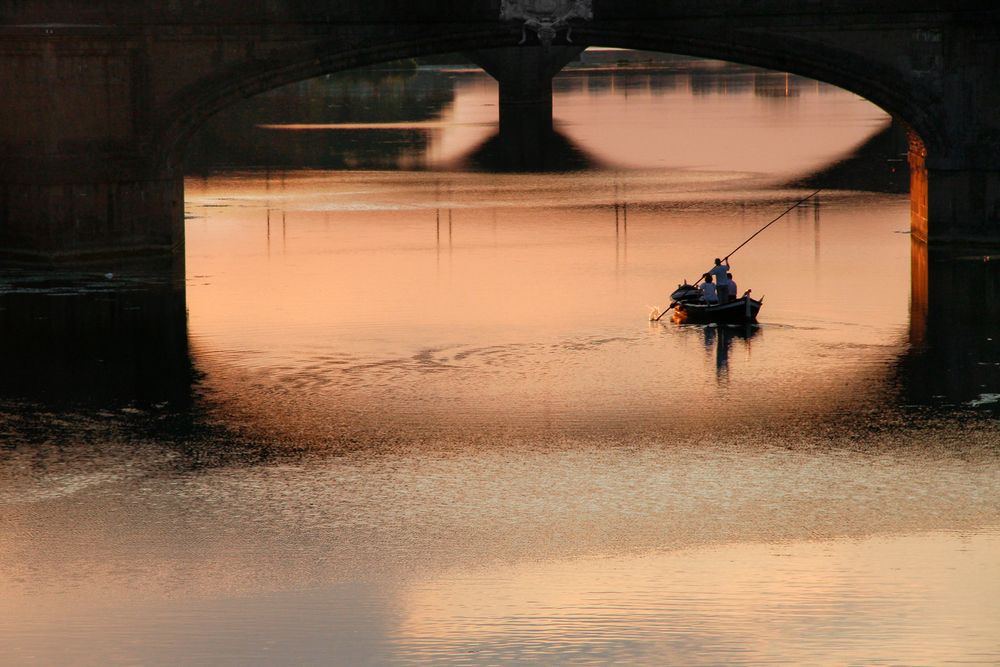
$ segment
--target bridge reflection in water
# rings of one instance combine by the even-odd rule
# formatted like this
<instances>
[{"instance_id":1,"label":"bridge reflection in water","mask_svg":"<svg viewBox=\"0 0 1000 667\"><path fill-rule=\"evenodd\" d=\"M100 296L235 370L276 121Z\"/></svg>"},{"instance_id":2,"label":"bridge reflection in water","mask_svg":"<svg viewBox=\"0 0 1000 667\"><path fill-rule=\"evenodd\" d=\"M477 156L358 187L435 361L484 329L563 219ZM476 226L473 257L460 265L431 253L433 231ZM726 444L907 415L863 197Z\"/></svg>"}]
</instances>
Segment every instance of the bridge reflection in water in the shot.
<instances>
[{"instance_id":1,"label":"bridge reflection in water","mask_svg":"<svg viewBox=\"0 0 1000 667\"><path fill-rule=\"evenodd\" d=\"M914 239L912 255L910 349L899 359L898 384L905 400L924 405L983 405L1000 404L1000 261L979 248L956 249L928 253L925 245Z\"/></svg>"},{"instance_id":2,"label":"bridge reflection in water","mask_svg":"<svg viewBox=\"0 0 1000 667\"><path fill-rule=\"evenodd\" d=\"M127 270L119 274L46 273L6 272L0 276L0 329L5 343L0 347L0 396L7 400L32 402L52 408L76 406L118 408L125 406L169 405L171 409L186 409L191 403L193 372L188 346L187 318L184 288L174 269L135 272Z\"/></svg>"}]
</instances>

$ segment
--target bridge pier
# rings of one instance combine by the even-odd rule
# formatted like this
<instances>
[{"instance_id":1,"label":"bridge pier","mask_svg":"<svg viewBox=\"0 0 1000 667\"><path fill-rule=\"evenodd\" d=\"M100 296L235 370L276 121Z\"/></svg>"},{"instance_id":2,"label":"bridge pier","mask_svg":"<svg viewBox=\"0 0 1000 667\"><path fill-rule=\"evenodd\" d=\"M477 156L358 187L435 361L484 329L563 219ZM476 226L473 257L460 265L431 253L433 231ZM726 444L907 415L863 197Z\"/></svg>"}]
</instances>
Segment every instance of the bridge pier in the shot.
<instances>
[{"instance_id":1,"label":"bridge pier","mask_svg":"<svg viewBox=\"0 0 1000 667\"><path fill-rule=\"evenodd\" d=\"M150 255L183 255L183 179L179 177L150 178L146 177L73 174L59 179L57 169L54 177L40 182L14 178L0 183L0 258L36 264L72 263Z\"/></svg>"},{"instance_id":2,"label":"bridge pier","mask_svg":"<svg viewBox=\"0 0 1000 667\"><path fill-rule=\"evenodd\" d=\"M974 241L992 243L1000 243L1000 169L936 167L931 160L927 169L927 215L931 222L929 238L930 242L961 242Z\"/></svg>"},{"instance_id":3,"label":"bridge pier","mask_svg":"<svg viewBox=\"0 0 1000 667\"><path fill-rule=\"evenodd\" d=\"M911 133L909 157L911 180L911 230L914 237L926 243L1000 243L1000 165L992 167L974 159L957 160L953 158L930 155L919 138Z\"/></svg>"},{"instance_id":4,"label":"bridge pier","mask_svg":"<svg viewBox=\"0 0 1000 667\"><path fill-rule=\"evenodd\" d=\"M466 54L499 83L499 146L502 153L502 161L507 168L518 170L543 169L552 162L552 153L560 147L553 128L552 80L564 66L579 56L585 47L567 46L518 46L514 47L471 51Z\"/></svg>"}]
</instances>

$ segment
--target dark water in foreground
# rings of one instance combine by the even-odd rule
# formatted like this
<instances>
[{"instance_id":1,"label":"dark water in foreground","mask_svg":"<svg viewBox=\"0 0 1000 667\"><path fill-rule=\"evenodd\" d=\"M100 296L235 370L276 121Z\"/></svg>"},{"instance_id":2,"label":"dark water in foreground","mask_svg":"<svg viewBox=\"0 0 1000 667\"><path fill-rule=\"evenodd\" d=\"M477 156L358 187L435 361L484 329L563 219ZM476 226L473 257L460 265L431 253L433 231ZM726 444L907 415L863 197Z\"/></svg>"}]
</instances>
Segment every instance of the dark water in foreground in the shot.
<instances>
[{"instance_id":1,"label":"dark water in foreground","mask_svg":"<svg viewBox=\"0 0 1000 667\"><path fill-rule=\"evenodd\" d=\"M642 88L638 73L568 88L555 100L564 133L596 160L585 172L494 175L460 168L484 128L459 119L489 113L490 85L478 76L456 77L436 128L421 135L419 156L448 156L417 171L230 171L188 181L187 267L183 283L118 268L112 277L5 273L0 285L4 377L0 384L0 652L10 664L927 664L1000 662L1000 317L1000 269L982 251L930 257L911 251L906 195L829 190L732 257L736 280L766 299L758 329L688 327L647 321L679 278L695 276L806 191L786 185L836 164L888 123L879 111L848 94L815 85L778 97L771 86L718 86L708 93L680 75ZM626 116L630 129L611 142L603 119ZM768 154L727 153L734 136ZM791 132L794 143L766 138Z\"/></svg>"}]
</instances>

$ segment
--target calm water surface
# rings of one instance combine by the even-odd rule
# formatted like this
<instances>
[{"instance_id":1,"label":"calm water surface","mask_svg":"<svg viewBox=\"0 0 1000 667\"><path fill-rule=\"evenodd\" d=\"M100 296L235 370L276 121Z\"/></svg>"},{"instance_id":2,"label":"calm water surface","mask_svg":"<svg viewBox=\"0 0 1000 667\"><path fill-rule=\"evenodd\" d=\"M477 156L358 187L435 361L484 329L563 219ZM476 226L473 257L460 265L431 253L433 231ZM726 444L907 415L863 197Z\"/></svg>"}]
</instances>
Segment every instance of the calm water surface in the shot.
<instances>
[{"instance_id":1,"label":"calm water surface","mask_svg":"<svg viewBox=\"0 0 1000 667\"><path fill-rule=\"evenodd\" d=\"M423 71L431 90L447 91L434 117L389 118L383 131L355 119L273 118L255 132L277 146L366 145L356 156L386 155L412 170L227 169L188 179L186 295L137 273L38 280L17 273L3 277L0 317L29 357L6 355L0 418L0 650L10 664L893 664L1000 664L1000 342L995 312L969 309L942 328L933 292L912 287L908 197L864 188L827 190L732 257L735 279L765 301L759 328L696 327L647 321L679 280L696 276L810 189L799 186L850 157L890 125L885 114L849 93L782 75L730 72L571 73L557 84L556 127L588 168L566 172L498 174L472 170L475 154L494 132L496 87L479 73ZM950 261L949 274L997 282L997 271L979 255Z\"/></svg>"}]
</instances>

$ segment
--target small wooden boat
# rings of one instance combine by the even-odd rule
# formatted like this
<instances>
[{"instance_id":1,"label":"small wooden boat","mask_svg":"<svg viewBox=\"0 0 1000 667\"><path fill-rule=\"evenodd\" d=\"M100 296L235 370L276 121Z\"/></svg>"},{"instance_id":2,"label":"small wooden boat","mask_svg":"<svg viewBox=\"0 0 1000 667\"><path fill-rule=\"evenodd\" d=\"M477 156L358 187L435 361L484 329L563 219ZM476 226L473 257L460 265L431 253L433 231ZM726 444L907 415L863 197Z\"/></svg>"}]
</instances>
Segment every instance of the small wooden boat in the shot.
<instances>
[{"instance_id":1,"label":"small wooden boat","mask_svg":"<svg viewBox=\"0 0 1000 667\"><path fill-rule=\"evenodd\" d=\"M688 284L686 280L671 294L672 304L662 312L654 307L650 315L650 321L659 321L669 311L674 310L673 320L681 322L731 324L756 324L756 317L762 306L763 298L757 300L750 297L750 290L746 291L741 298L722 304L709 304L703 300L701 290L696 286L700 279L694 285ZM819 189L794 204L755 232L721 260L717 258L714 263L718 266L724 261L728 271L730 257L761 233L807 200L819 194ZM708 279L708 273L703 276Z\"/></svg>"},{"instance_id":2,"label":"small wooden boat","mask_svg":"<svg viewBox=\"0 0 1000 667\"><path fill-rule=\"evenodd\" d=\"M742 297L721 305L706 303L701 296L701 292L697 287L685 284L680 286L671 296L675 303L673 321L681 323L751 324L757 322L757 315L762 307L763 299L757 300L750 297L751 290L747 290Z\"/></svg>"},{"instance_id":3,"label":"small wooden boat","mask_svg":"<svg viewBox=\"0 0 1000 667\"><path fill-rule=\"evenodd\" d=\"M677 303L673 317L676 322L684 323L752 324L757 322L757 315L762 306L762 300L756 300L747 295L743 297L721 305L690 301Z\"/></svg>"}]
</instances>

